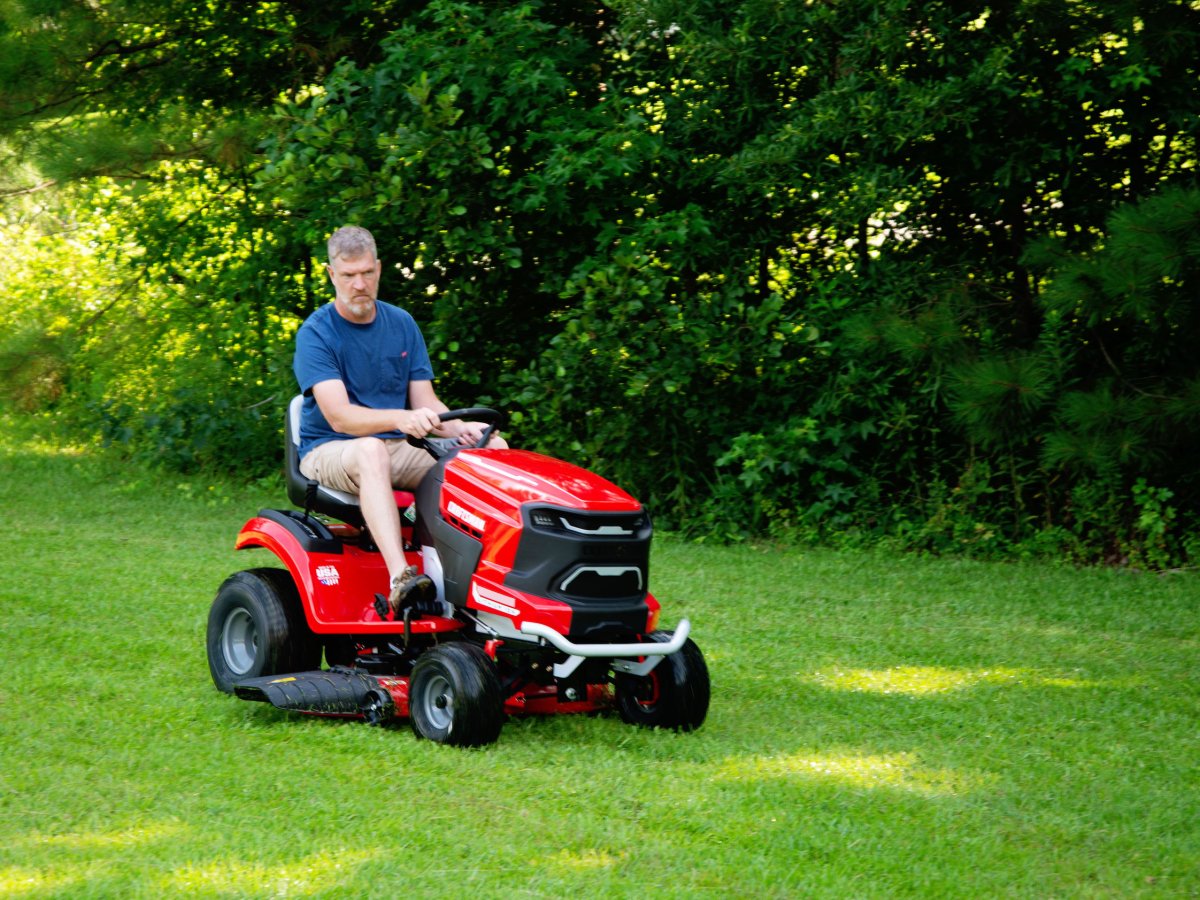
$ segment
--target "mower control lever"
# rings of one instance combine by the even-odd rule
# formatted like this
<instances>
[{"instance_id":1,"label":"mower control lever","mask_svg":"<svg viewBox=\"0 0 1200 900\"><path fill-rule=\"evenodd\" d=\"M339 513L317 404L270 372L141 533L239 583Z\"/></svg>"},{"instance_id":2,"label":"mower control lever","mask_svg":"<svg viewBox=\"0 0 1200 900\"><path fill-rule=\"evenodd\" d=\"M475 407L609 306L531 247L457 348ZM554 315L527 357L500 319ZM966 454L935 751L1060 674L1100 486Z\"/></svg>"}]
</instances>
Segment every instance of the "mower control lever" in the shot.
<instances>
[{"instance_id":1,"label":"mower control lever","mask_svg":"<svg viewBox=\"0 0 1200 900\"><path fill-rule=\"evenodd\" d=\"M449 410L439 415L440 421L444 422L457 419L478 419L493 425L498 425L504 418L503 413L493 409L484 407L473 407Z\"/></svg>"}]
</instances>

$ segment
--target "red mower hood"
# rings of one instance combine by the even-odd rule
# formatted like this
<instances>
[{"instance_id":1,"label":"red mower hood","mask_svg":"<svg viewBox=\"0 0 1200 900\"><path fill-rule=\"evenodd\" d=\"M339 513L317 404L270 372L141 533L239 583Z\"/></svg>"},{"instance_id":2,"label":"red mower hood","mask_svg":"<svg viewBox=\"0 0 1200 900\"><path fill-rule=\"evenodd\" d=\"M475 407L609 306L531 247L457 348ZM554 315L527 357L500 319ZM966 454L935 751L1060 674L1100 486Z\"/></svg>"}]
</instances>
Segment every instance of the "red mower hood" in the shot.
<instances>
[{"instance_id":1,"label":"red mower hood","mask_svg":"<svg viewBox=\"0 0 1200 900\"><path fill-rule=\"evenodd\" d=\"M473 481L509 498L518 507L529 502L544 503L555 506L604 512L634 512L642 509L638 501L617 486L595 474L578 466L530 451L508 449L504 450L463 450L447 466L447 474Z\"/></svg>"}]
</instances>

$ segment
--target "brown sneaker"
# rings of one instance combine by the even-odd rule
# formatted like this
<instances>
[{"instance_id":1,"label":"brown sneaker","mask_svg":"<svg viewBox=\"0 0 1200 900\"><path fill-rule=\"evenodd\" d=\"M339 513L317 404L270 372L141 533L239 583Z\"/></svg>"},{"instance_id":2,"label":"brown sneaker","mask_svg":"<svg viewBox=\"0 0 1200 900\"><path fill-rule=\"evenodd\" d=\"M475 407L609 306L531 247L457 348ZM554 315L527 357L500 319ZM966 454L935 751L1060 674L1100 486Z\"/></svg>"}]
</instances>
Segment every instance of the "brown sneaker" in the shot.
<instances>
[{"instance_id":1,"label":"brown sneaker","mask_svg":"<svg viewBox=\"0 0 1200 900\"><path fill-rule=\"evenodd\" d=\"M433 600L436 595L436 587L430 576L419 574L414 566L410 566L405 569L403 574L392 582L388 603L394 619L405 607L413 606L424 600Z\"/></svg>"}]
</instances>

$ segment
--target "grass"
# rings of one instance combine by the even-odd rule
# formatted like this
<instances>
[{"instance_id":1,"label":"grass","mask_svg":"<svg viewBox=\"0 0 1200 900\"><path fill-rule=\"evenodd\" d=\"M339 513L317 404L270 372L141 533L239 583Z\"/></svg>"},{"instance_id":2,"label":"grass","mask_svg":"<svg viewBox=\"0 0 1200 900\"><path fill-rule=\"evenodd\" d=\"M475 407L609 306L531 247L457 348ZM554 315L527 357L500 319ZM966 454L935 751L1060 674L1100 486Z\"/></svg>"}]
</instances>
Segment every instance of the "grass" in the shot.
<instances>
[{"instance_id":1,"label":"grass","mask_svg":"<svg viewBox=\"0 0 1200 900\"><path fill-rule=\"evenodd\" d=\"M232 540L244 520L262 505L282 505L282 488L240 488L123 470L86 453L51 449L20 422L0 419L0 507L8 532L0 605L0 897L563 897L1163 897L1200 895L1199 576L997 564L772 547L718 548L659 540L651 575L668 624L686 614L709 661L714 693L708 722L695 734L631 730L614 716L511 720L494 748L464 752L417 740L407 728L383 729L295 716L221 695L211 686L204 654L205 616L216 587L229 572L267 562L261 551L235 555Z\"/></svg>"}]
</instances>

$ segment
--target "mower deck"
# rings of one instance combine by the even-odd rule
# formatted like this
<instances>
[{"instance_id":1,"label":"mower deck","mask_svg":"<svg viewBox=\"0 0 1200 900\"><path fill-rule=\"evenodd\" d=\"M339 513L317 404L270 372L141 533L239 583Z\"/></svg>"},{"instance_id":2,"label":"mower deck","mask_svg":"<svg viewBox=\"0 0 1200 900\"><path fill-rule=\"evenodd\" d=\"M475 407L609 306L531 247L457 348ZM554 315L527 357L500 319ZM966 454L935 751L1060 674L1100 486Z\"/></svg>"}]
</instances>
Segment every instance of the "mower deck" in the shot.
<instances>
[{"instance_id":1,"label":"mower deck","mask_svg":"<svg viewBox=\"0 0 1200 900\"><path fill-rule=\"evenodd\" d=\"M239 699L268 703L283 710L330 718L364 719L375 725L409 716L408 691L410 680L409 676L375 675L351 667L337 666L327 670L315 670L247 679L236 684L233 691ZM571 698L560 698L556 686L527 682L504 699L504 709L507 715L545 715L594 712L612 706L612 689L606 684L587 684L584 691Z\"/></svg>"},{"instance_id":2,"label":"mower deck","mask_svg":"<svg viewBox=\"0 0 1200 900\"><path fill-rule=\"evenodd\" d=\"M343 667L328 670L318 670L254 678L243 681L235 685L234 695L244 700L267 702L281 709L333 717L362 717L362 701L370 691L378 687L378 679L374 676Z\"/></svg>"}]
</instances>

